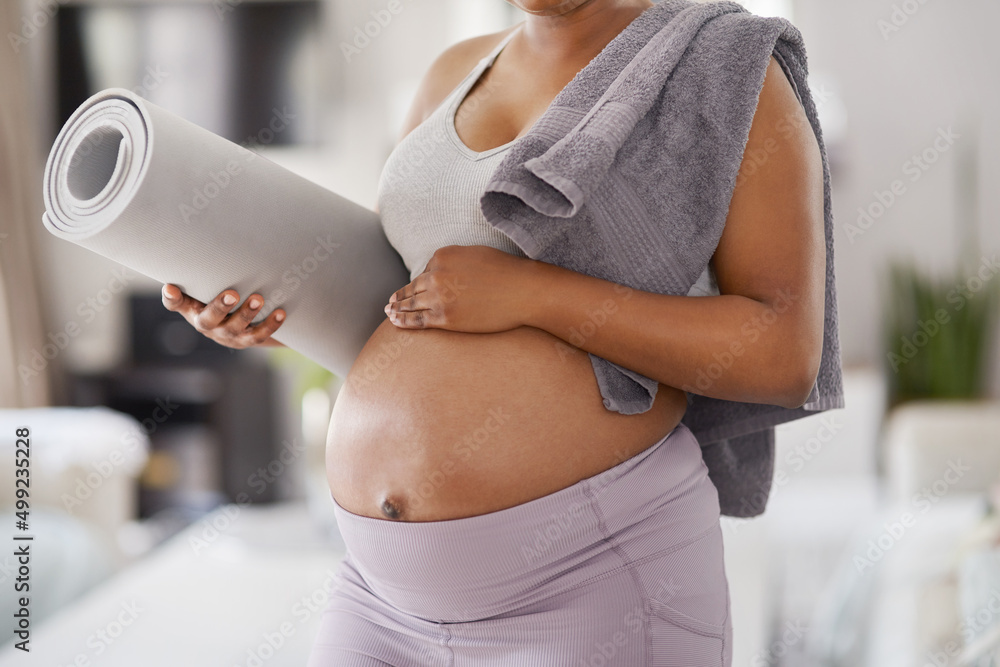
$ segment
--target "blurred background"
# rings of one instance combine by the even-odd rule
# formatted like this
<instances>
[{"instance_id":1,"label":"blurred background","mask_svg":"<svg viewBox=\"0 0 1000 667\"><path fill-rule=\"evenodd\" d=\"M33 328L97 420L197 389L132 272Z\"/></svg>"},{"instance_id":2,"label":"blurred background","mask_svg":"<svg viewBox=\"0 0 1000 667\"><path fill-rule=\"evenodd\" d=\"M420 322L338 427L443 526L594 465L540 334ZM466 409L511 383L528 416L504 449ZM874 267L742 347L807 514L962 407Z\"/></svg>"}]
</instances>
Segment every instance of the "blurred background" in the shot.
<instances>
[{"instance_id":1,"label":"blurred background","mask_svg":"<svg viewBox=\"0 0 1000 667\"><path fill-rule=\"evenodd\" d=\"M421 75L445 46L522 20L503 0L6 0L0 10L0 408L0 472L4 525L14 526L14 428L32 426L32 654L14 650L12 625L0 626L0 665L304 665L334 567L342 555L323 469L324 436L340 380L290 351L233 351L209 342L160 306L159 285L42 230L41 168L57 131L82 100L105 87L122 86L365 206L374 206L377 180ZM991 33L1000 22L1000 4L990 0L763 0L743 3L756 14L787 17L802 31L832 170L841 347L847 407L779 427L776 482L764 517L724 522L735 630L734 666L907 666L1000 665L1000 362L997 311L1000 288L1000 41ZM2 615L14 614L15 558L0 555ZM266 130L276 114L290 121L278 132Z\"/></svg>"}]
</instances>

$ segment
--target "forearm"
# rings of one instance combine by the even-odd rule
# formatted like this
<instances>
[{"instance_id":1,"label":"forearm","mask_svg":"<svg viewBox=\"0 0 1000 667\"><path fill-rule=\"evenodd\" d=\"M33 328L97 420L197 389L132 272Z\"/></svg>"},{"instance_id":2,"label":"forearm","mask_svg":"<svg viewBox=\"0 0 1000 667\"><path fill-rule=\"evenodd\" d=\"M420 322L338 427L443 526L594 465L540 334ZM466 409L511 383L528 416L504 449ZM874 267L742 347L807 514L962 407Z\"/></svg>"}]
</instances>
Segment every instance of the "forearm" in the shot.
<instances>
[{"instance_id":1,"label":"forearm","mask_svg":"<svg viewBox=\"0 0 1000 667\"><path fill-rule=\"evenodd\" d=\"M532 262L530 282L536 287L529 294L524 323L549 332L567 343L567 353L589 352L666 384L698 394L727 400L775 404L793 408L802 404L815 377L810 353L796 316L801 295L783 289L767 302L736 295L705 297L670 296L635 290L545 263Z\"/></svg>"}]
</instances>

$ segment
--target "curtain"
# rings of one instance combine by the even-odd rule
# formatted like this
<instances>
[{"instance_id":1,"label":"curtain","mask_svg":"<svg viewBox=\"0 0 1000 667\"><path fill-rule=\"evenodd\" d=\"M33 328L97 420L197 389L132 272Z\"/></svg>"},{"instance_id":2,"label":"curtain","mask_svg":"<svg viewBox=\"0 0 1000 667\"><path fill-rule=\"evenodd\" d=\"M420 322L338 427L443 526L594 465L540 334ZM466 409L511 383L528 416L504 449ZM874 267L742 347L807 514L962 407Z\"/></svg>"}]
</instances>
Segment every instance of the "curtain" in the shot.
<instances>
[{"instance_id":1,"label":"curtain","mask_svg":"<svg viewBox=\"0 0 1000 667\"><path fill-rule=\"evenodd\" d=\"M22 32L20 3L3 0L0 4L0 36L4 37L0 50L0 408L33 407L47 404L49 400L49 360L42 356L47 342L42 323L40 294L36 272L38 255L35 249L35 227L41 224L41 163L36 150L37 136L28 104L26 75L26 48L15 51L8 37Z\"/></svg>"}]
</instances>

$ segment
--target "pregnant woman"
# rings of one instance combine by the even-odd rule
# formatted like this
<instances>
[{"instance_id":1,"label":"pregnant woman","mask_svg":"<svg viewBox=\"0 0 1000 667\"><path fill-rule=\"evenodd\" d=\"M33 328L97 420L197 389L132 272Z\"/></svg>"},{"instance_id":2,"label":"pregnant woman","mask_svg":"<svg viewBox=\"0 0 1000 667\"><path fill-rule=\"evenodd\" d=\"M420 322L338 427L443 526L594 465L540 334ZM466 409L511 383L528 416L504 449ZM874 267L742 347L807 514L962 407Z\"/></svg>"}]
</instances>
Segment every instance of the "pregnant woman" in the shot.
<instances>
[{"instance_id":1,"label":"pregnant woman","mask_svg":"<svg viewBox=\"0 0 1000 667\"><path fill-rule=\"evenodd\" d=\"M732 346L744 324L776 310L781 313L705 393L715 398L794 408L804 404L818 375L824 332L824 178L820 147L793 88L774 57L767 68L746 147L746 155L766 155L734 192L701 298L644 292L534 259L485 219L479 205L485 186L508 150L533 127L559 92L625 28L655 5L647 0L509 0L528 15L517 27L453 45L436 60L419 89L401 141L384 167L377 198L386 234L411 271L411 282L387 298L386 316L357 359L335 403L328 443L328 476L340 528L348 548L309 664L313 666L462 665L673 665L687 667L730 665L732 635L717 489L709 478L698 441L681 421L699 372ZM167 284L163 302L216 342L236 348L268 344L285 316L280 309L253 326L264 298L227 290L205 305ZM588 352L658 381L651 409L632 415L607 409Z\"/></svg>"}]
</instances>

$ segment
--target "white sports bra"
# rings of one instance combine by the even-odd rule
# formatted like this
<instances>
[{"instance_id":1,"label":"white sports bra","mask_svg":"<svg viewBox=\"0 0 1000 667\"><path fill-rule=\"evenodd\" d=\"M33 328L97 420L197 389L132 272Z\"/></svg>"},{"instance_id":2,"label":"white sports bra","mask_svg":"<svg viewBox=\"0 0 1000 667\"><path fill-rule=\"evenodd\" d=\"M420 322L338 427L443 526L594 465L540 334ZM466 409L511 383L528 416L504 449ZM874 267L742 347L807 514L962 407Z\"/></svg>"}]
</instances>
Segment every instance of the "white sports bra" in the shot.
<instances>
[{"instance_id":1,"label":"white sports bra","mask_svg":"<svg viewBox=\"0 0 1000 667\"><path fill-rule=\"evenodd\" d=\"M456 113L469 91L491 65L517 31L513 30L506 36L458 85L428 118L405 137L390 154L381 174L377 196L382 225L389 241L401 256L413 279L424 270L429 259L437 249L447 245L485 245L522 257L524 253L508 236L488 223L480 208L480 198L505 153L517 140L485 151L475 152L461 140L455 128ZM705 296L719 293L713 272L708 266L687 295Z\"/></svg>"}]
</instances>

